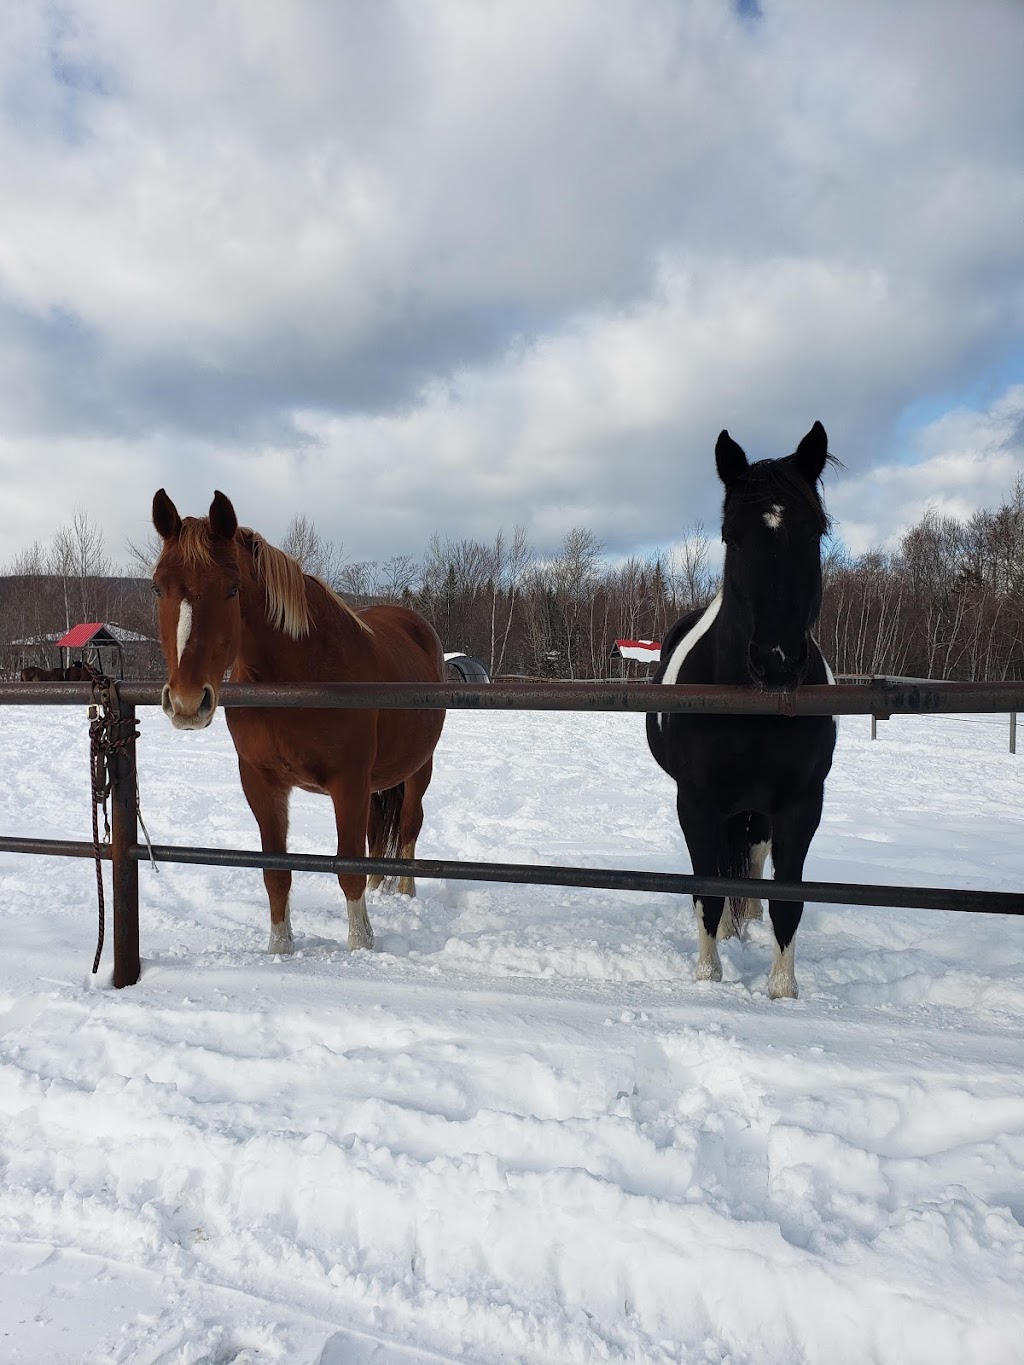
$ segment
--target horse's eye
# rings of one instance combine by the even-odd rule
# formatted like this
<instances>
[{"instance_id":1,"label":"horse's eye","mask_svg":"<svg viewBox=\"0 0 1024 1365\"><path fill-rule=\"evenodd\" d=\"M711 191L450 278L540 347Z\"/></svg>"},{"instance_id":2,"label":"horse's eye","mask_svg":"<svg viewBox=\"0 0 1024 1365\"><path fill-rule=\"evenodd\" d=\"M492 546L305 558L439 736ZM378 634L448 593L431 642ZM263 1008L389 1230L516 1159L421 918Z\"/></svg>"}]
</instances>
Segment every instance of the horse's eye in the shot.
<instances>
[{"instance_id":1,"label":"horse's eye","mask_svg":"<svg viewBox=\"0 0 1024 1365\"><path fill-rule=\"evenodd\" d=\"M240 589L240 584L233 584L228 590L226 595L229 599L237 596Z\"/></svg>"},{"instance_id":2,"label":"horse's eye","mask_svg":"<svg viewBox=\"0 0 1024 1365\"><path fill-rule=\"evenodd\" d=\"M163 589L154 581L151 586L154 594L159 598L163 596Z\"/></svg>"}]
</instances>

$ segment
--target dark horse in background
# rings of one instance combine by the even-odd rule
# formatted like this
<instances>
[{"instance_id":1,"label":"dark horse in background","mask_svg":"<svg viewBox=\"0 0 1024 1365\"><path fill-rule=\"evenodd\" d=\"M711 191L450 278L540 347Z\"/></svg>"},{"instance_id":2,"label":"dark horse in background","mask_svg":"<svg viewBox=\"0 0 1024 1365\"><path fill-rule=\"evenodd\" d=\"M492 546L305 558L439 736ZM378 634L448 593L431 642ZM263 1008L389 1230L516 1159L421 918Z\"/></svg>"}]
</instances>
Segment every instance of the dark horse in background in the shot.
<instances>
[{"instance_id":1,"label":"dark horse in background","mask_svg":"<svg viewBox=\"0 0 1024 1365\"><path fill-rule=\"evenodd\" d=\"M80 663L74 663L66 668L60 667L52 669L46 669L34 666L24 668L21 672L21 681L79 681L88 680L88 673L84 665Z\"/></svg>"},{"instance_id":2,"label":"dark horse in background","mask_svg":"<svg viewBox=\"0 0 1024 1365\"><path fill-rule=\"evenodd\" d=\"M829 457L825 429L817 421L791 456L749 464L743 449L723 429L716 446L716 465L725 489L722 535L726 547L721 591L708 606L685 615L667 633L654 683L753 685L772 692L834 681L812 633L821 605L821 540L829 524L817 487ZM677 783L677 811L695 875L761 877L769 851L778 880L800 881L808 848L821 818L824 783L832 763L836 729L832 717L723 716L649 713L647 720L648 743L656 760ZM697 980L722 980L717 941L741 932L745 920L762 917L761 901L695 896L699 941ZM797 997L793 950L804 903L770 898L768 906L777 944L767 989L772 999Z\"/></svg>"},{"instance_id":3,"label":"dark horse in background","mask_svg":"<svg viewBox=\"0 0 1024 1365\"><path fill-rule=\"evenodd\" d=\"M382 682L440 682L445 674L441 644L432 627L414 611L386 604L355 612L320 579L303 573L296 560L238 523L230 500L217 491L207 517L182 519L164 489L153 501L153 522L164 544L153 574L161 642L168 669L162 707L176 729L200 729L211 724L225 672L237 683ZM242 788L259 826L264 852L286 851L290 792L295 788L330 795L335 808L339 856L372 856L413 858L423 818L422 800L432 774L432 756L443 726L444 711L336 709L310 710L231 708L226 721L236 748ZM264 874L271 915L270 953L293 951L289 911L290 871L267 870ZM338 877L347 902L350 949L371 947L374 940L365 904L366 877L344 873ZM412 878L401 878L398 890L416 894Z\"/></svg>"}]
</instances>

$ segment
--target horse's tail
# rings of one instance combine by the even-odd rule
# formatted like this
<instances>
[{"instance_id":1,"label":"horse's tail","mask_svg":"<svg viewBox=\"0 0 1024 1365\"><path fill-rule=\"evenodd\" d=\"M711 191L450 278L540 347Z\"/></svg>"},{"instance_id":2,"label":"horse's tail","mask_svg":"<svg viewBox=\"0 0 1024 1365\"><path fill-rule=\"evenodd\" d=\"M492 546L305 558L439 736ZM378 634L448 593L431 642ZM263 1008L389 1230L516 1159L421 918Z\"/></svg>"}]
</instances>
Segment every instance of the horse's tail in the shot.
<instances>
[{"instance_id":1,"label":"horse's tail","mask_svg":"<svg viewBox=\"0 0 1024 1365\"><path fill-rule=\"evenodd\" d=\"M397 858L401 852L400 837L400 823L404 797L404 781L391 788L373 793L371 798L370 841L370 856L386 858ZM388 877L389 883L395 880Z\"/></svg>"},{"instance_id":2,"label":"horse's tail","mask_svg":"<svg viewBox=\"0 0 1024 1365\"><path fill-rule=\"evenodd\" d=\"M771 825L769 819L757 812L745 812L727 821L724 875L742 878L761 877L771 838ZM726 897L722 919L717 937L723 939L735 936L742 940L746 938L747 921L762 918L763 912L760 900L756 898Z\"/></svg>"}]
</instances>

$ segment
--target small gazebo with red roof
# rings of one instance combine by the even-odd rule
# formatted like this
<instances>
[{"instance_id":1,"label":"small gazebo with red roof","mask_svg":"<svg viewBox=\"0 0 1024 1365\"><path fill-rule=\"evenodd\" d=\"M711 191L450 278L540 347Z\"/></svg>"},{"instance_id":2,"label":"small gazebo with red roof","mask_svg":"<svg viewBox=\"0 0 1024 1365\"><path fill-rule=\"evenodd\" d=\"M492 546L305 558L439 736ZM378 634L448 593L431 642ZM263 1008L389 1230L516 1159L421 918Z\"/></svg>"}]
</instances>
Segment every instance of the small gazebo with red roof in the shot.
<instances>
[{"instance_id":1,"label":"small gazebo with red roof","mask_svg":"<svg viewBox=\"0 0 1024 1365\"><path fill-rule=\"evenodd\" d=\"M616 639L610 657L652 664L660 662L660 642L648 640Z\"/></svg>"},{"instance_id":2,"label":"small gazebo with red roof","mask_svg":"<svg viewBox=\"0 0 1024 1365\"><path fill-rule=\"evenodd\" d=\"M651 666L659 664L661 651L660 642L650 640L616 639L611 650L611 659L623 660L622 670L624 674L628 662Z\"/></svg>"},{"instance_id":3,"label":"small gazebo with red roof","mask_svg":"<svg viewBox=\"0 0 1024 1365\"><path fill-rule=\"evenodd\" d=\"M114 651L117 664L117 675L123 677L123 648L121 642L103 622L77 624L53 643L62 651L67 650L67 657L61 656L65 666L70 665L72 651L78 650L82 662L94 663L98 672L110 674L112 670L105 664L102 651L109 649ZM86 653L92 653L93 659L86 659Z\"/></svg>"}]
</instances>

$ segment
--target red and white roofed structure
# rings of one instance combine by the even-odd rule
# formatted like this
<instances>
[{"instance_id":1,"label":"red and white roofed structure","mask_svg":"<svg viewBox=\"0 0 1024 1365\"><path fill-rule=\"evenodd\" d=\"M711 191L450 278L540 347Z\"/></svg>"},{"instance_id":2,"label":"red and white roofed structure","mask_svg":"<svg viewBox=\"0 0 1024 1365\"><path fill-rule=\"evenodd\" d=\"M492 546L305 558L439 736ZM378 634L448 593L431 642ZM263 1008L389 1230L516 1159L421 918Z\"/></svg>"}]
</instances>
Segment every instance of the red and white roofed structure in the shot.
<instances>
[{"instance_id":1,"label":"red and white roofed structure","mask_svg":"<svg viewBox=\"0 0 1024 1365\"><path fill-rule=\"evenodd\" d=\"M659 663L661 651L660 642L650 640L616 639L612 648L610 658L622 660L622 674L626 674L628 664L646 665L653 667Z\"/></svg>"},{"instance_id":2,"label":"red and white roofed structure","mask_svg":"<svg viewBox=\"0 0 1024 1365\"><path fill-rule=\"evenodd\" d=\"M99 672L109 674L114 671L105 658L106 651L110 651L109 661L116 660L116 676L124 677L122 641L102 622L79 623L53 642L61 651L61 660L66 668L70 664L72 651L78 651L81 661L92 663Z\"/></svg>"}]
</instances>

